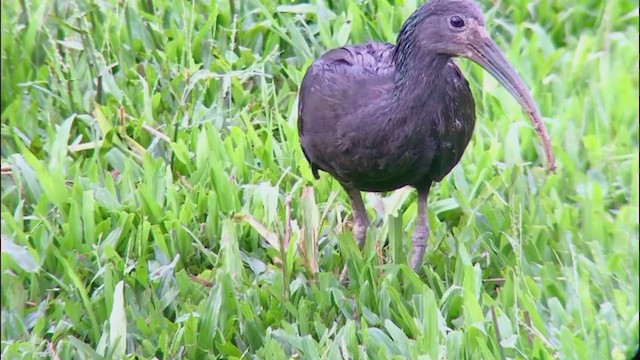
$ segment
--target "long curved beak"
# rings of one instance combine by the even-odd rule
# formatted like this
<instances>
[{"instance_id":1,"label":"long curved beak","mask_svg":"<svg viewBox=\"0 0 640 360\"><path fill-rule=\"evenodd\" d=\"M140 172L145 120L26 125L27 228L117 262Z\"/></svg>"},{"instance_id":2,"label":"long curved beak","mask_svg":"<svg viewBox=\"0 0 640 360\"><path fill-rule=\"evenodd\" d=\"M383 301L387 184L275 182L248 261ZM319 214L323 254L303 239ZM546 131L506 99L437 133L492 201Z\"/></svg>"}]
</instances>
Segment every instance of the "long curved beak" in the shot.
<instances>
[{"instance_id":1,"label":"long curved beak","mask_svg":"<svg viewBox=\"0 0 640 360\"><path fill-rule=\"evenodd\" d=\"M535 129L541 139L544 149L550 171L554 172L556 168L555 159L546 128L543 122L536 104L525 84L488 34L484 28L479 28L479 41L474 43L470 44L471 51L463 55L481 66L500 82L522 106L532 121Z\"/></svg>"}]
</instances>

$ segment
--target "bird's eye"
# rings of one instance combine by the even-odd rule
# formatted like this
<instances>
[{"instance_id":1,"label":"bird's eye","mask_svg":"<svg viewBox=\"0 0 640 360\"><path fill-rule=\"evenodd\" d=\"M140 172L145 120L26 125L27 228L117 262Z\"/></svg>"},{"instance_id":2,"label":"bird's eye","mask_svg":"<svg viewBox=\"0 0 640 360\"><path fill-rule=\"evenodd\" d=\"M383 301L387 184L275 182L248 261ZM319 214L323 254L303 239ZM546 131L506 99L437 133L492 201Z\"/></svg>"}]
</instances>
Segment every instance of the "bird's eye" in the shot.
<instances>
[{"instance_id":1,"label":"bird's eye","mask_svg":"<svg viewBox=\"0 0 640 360\"><path fill-rule=\"evenodd\" d=\"M454 15L449 18L449 24L454 28L461 28L465 26L465 22L463 18L457 15Z\"/></svg>"}]
</instances>

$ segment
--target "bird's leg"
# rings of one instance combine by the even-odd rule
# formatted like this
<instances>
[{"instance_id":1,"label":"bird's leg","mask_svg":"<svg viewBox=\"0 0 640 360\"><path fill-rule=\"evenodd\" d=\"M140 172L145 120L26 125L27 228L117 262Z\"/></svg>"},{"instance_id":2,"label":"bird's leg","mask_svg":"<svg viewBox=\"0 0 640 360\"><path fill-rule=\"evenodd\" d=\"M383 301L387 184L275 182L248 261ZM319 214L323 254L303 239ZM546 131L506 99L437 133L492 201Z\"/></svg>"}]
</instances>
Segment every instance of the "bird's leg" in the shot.
<instances>
[{"instance_id":1,"label":"bird's leg","mask_svg":"<svg viewBox=\"0 0 640 360\"><path fill-rule=\"evenodd\" d=\"M418 208L417 221L414 232L412 236L412 254L410 266L416 271L417 271L422 262L426 248L427 243L427 239L429 235L429 226L427 218L428 196L431 184L431 181L425 186L418 188Z\"/></svg>"},{"instance_id":2,"label":"bird's leg","mask_svg":"<svg viewBox=\"0 0 640 360\"><path fill-rule=\"evenodd\" d=\"M360 191L353 189L345 188L349 198L352 210L354 220L353 225L353 234L360 251L364 247L369 221ZM341 281L344 282L347 280L347 265L345 264L341 274Z\"/></svg>"},{"instance_id":3,"label":"bird's leg","mask_svg":"<svg viewBox=\"0 0 640 360\"><path fill-rule=\"evenodd\" d=\"M354 237L358 246L361 251L366 239L366 235L369 224L369 220L363 201L361 194L358 190L349 190L348 195L352 208L353 215L354 219L353 230Z\"/></svg>"}]
</instances>

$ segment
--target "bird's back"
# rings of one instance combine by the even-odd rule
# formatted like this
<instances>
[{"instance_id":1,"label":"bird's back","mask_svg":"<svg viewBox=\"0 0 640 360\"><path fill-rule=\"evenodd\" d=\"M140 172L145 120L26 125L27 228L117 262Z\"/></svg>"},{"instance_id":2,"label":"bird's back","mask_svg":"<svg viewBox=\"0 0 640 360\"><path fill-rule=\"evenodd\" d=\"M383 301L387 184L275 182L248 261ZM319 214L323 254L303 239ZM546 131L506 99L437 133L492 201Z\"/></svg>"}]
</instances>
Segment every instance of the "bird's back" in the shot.
<instances>
[{"instance_id":1,"label":"bird's back","mask_svg":"<svg viewBox=\"0 0 640 360\"><path fill-rule=\"evenodd\" d=\"M363 112L379 97L386 96L393 86L394 66L392 61L393 45L384 43L371 42L364 44L340 47L326 52L311 64L304 77L300 88L299 115L302 119L299 126L306 126L300 131L303 135L308 126L309 132L318 133L332 129L343 118L355 110ZM312 118L306 120L307 115Z\"/></svg>"}]
</instances>

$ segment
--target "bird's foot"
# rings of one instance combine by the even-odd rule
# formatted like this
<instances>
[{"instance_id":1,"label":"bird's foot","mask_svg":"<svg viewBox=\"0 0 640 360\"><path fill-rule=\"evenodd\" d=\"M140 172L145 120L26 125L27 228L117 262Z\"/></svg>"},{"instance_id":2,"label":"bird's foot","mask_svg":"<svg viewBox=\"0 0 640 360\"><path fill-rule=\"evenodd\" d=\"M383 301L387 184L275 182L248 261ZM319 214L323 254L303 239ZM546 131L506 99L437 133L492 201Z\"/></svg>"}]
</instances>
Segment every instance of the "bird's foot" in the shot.
<instances>
[{"instance_id":1,"label":"bird's foot","mask_svg":"<svg viewBox=\"0 0 640 360\"><path fill-rule=\"evenodd\" d=\"M347 265L346 262L341 273L340 277L340 281L342 285L346 287L349 283L350 282Z\"/></svg>"},{"instance_id":2,"label":"bird's foot","mask_svg":"<svg viewBox=\"0 0 640 360\"><path fill-rule=\"evenodd\" d=\"M426 242L422 245L418 245L414 244L412 257L411 260L410 264L413 270L416 272L418 271L422 263L426 249Z\"/></svg>"},{"instance_id":3,"label":"bird's foot","mask_svg":"<svg viewBox=\"0 0 640 360\"><path fill-rule=\"evenodd\" d=\"M429 233L429 227L425 220L425 221L418 225L414 231L412 238L412 255L410 264L413 270L417 272L421 265L423 260L426 249L427 244L427 240Z\"/></svg>"}]
</instances>

